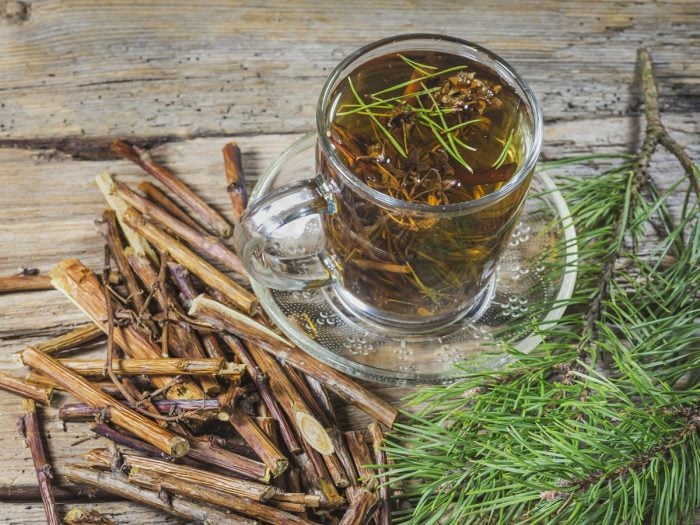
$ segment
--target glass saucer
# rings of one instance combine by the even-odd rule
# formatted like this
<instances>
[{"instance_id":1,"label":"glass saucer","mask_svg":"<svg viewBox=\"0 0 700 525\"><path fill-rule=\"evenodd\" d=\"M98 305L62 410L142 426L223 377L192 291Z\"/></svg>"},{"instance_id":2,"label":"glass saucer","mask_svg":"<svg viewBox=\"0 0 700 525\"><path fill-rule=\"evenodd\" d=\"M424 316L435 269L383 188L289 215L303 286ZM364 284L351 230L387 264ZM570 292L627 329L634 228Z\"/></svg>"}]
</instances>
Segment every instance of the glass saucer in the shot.
<instances>
[{"instance_id":1,"label":"glass saucer","mask_svg":"<svg viewBox=\"0 0 700 525\"><path fill-rule=\"evenodd\" d=\"M303 291L282 291L268 288L253 280L252 285L261 305L285 334L304 351L340 370L358 378L394 384L417 384L450 382L461 374L453 365L461 361L471 370L502 367L510 358L498 347L507 340L523 353L531 352L542 340L533 331L533 327L554 323L563 315L564 307L559 305L571 296L576 278L576 236L566 203L551 179L543 173L536 173L521 218L499 263L495 280L486 292L491 296L478 311L438 332L411 336L381 333L369 320L358 318L337 295L333 286ZM258 182L251 196L253 200L278 187L315 176L315 135L310 133L294 144L275 162ZM280 229L273 240L276 250L294 255L314 254L322 243L322 227L317 215L299 219ZM563 257L566 266L549 264Z\"/></svg>"}]
</instances>

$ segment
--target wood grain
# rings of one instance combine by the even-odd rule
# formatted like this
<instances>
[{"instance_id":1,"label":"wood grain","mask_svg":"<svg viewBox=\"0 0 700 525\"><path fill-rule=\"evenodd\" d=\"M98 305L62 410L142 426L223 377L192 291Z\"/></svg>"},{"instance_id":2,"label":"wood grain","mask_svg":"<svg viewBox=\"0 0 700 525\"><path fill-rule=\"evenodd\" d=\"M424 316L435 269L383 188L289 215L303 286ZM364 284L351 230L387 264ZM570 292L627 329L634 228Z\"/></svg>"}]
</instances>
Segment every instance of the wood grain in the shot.
<instances>
[{"instance_id":1,"label":"wood grain","mask_svg":"<svg viewBox=\"0 0 700 525\"><path fill-rule=\"evenodd\" d=\"M322 7L309 0L293 2L130 2L75 0L13 1L0 4L0 275L15 273L20 267L38 267L44 274L60 259L73 255L99 270L103 244L92 223L105 207L92 178L105 169L130 184L145 179L137 166L114 158L107 149L114 138L126 138L144 145L158 145L153 154L231 221L221 150L233 138L240 144L249 189L278 154L313 126L315 99L325 78L340 59L361 45L392 34L420 31L438 31L482 43L507 59L531 83L545 114L545 159L574 153L630 150L639 143L639 101L636 89L630 87L634 75L636 46L645 42L652 50L661 91L661 109L667 125L696 161L700 160L700 64L691 52L700 46L700 3L689 1L508 2L495 0L484 7L458 2L325 2ZM85 322L83 314L56 291L0 296L0 371L24 375L11 353ZM21 410L16 397L0 392L0 485L36 483L31 459L14 429ZM97 438L78 444L90 432L87 423L70 423L64 429L53 408L43 409L47 448L60 482L62 465L104 442ZM133 503L88 504L120 523L172 524L181 522ZM43 524L43 508L38 504L0 505L0 523ZM658 154L651 168L666 189L680 170L667 154ZM350 407L339 411L340 424L367 425L367 417ZM408 390L372 384L373 391L396 401ZM575 168L573 174L586 176L591 170ZM72 398L61 393L57 405Z\"/></svg>"},{"instance_id":2,"label":"wood grain","mask_svg":"<svg viewBox=\"0 0 700 525\"><path fill-rule=\"evenodd\" d=\"M107 137L133 136L155 140L178 137L255 133L262 131L299 132L312 127L315 99L326 76L339 60L353 50L380 37L416 31L439 31L482 43L511 61L532 85L543 104L546 118L571 120L583 115L610 116L629 113L636 105L627 97L637 45L644 40L655 52L660 80L667 85L661 106L674 106L677 111L694 110L700 64L689 52L700 43L697 24L700 8L697 2L662 1L658 2L613 1L586 3L539 0L535 3L492 1L485 8L468 2L327 2L321 8L311 0L288 2L279 0L264 3L219 1L141 3L105 0L97 10L90 0L32 2L26 21L2 28L0 46L3 52L0 86L4 103L0 137L9 144L25 141L61 146L80 155L91 154L84 137L97 141L104 153Z\"/></svg>"}]
</instances>

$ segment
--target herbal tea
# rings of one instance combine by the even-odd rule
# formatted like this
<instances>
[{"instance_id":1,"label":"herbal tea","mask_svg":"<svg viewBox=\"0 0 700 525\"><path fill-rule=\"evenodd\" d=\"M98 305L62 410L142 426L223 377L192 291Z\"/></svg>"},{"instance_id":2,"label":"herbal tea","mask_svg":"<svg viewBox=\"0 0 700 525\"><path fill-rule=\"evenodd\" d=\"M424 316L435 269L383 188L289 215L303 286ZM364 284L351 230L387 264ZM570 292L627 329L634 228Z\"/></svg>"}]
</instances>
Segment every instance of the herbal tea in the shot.
<instances>
[{"instance_id":1,"label":"herbal tea","mask_svg":"<svg viewBox=\"0 0 700 525\"><path fill-rule=\"evenodd\" d=\"M477 200L501 188L519 169L530 134L532 115L528 115L527 106L511 86L489 68L461 56L435 52L405 52L381 56L359 66L337 86L329 106L327 136L340 161L361 181L372 189L401 201L426 205L419 210L407 210L361 195L346 184L319 148L319 167L338 187L335 213L324 216L327 247L339 265L339 284L354 303L381 319L430 318L439 319L469 307L494 273L496 262L514 225L527 190L527 180L503 198L468 213L445 213L443 206Z\"/></svg>"}]
</instances>

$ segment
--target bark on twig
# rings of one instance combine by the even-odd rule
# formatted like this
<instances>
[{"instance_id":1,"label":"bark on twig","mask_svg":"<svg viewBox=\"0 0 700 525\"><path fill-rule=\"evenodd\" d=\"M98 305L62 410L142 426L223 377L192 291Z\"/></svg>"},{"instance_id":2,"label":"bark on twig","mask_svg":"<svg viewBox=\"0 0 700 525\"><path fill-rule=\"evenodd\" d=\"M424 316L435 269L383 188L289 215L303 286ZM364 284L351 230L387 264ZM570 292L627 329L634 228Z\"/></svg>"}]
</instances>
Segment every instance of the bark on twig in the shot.
<instances>
[{"instance_id":1,"label":"bark on twig","mask_svg":"<svg viewBox=\"0 0 700 525\"><path fill-rule=\"evenodd\" d=\"M19 424L20 432L25 439L33 460L42 500L48 525L59 525L60 521L58 517L53 490L53 478L52 469L46 457L44 446L42 441L41 432L36 406L33 400L24 400L23 405L25 412L21 418Z\"/></svg>"},{"instance_id":2,"label":"bark on twig","mask_svg":"<svg viewBox=\"0 0 700 525\"><path fill-rule=\"evenodd\" d=\"M144 416L121 404L112 397L97 389L86 380L68 369L49 356L30 348L23 352L22 359L25 364L53 378L79 399L95 408L107 409L109 419L121 427L128 430L137 436L173 456L183 456L189 448L187 440L170 432L159 426Z\"/></svg>"},{"instance_id":3,"label":"bark on twig","mask_svg":"<svg viewBox=\"0 0 700 525\"><path fill-rule=\"evenodd\" d=\"M269 371L263 371L253 359L248 350L237 338L229 335L224 335L223 339L233 353L242 363L246 365L246 371L251 377L255 383L262 399L272 416L277 422L282 439L287 449L291 454L301 450L294 432L289 422L286 418L280 407L278 398L273 392L270 386L269 381L270 374Z\"/></svg>"},{"instance_id":4,"label":"bark on twig","mask_svg":"<svg viewBox=\"0 0 700 525\"><path fill-rule=\"evenodd\" d=\"M223 155L227 185L227 192L231 201L235 225L237 225L247 205L248 199L242 166L240 148L236 142L232 142L224 146L222 151Z\"/></svg>"},{"instance_id":5,"label":"bark on twig","mask_svg":"<svg viewBox=\"0 0 700 525\"><path fill-rule=\"evenodd\" d=\"M174 493L221 506L249 516L263 520L267 523L278 525L309 525L313 523L303 518L278 509L272 506L251 499L238 497L207 487L186 483L182 480L169 475L165 475L139 470L130 474L130 481L142 486L152 489L163 488Z\"/></svg>"},{"instance_id":6,"label":"bark on twig","mask_svg":"<svg viewBox=\"0 0 700 525\"><path fill-rule=\"evenodd\" d=\"M101 284L93 272L88 269L77 259L67 259L62 261L50 272L54 286L61 291L95 322L106 334L108 331L108 314L106 297ZM133 325L123 327L113 326L114 341L129 357L147 359L157 358L161 356L161 351L150 339ZM176 389L168 390L167 396L173 398L181 398L200 399L204 397L202 390L192 380L186 380ZM150 378L157 387L165 387L170 383L171 379L167 377L154 376Z\"/></svg>"},{"instance_id":7,"label":"bark on twig","mask_svg":"<svg viewBox=\"0 0 700 525\"><path fill-rule=\"evenodd\" d=\"M377 502L376 496L367 490L361 488L353 489L353 497L348 508L338 525L364 525L372 512Z\"/></svg>"},{"instance_id":8,"label":"bark on twig","mask_svg":"<svg viewBox=\"0 0 700 525\"><path fill-rule=\"evenodd\" d=\"M183 418L187 418L187 412L213 411L218 411L220 407L219 399L210 399L190 400L156 400L152 402L159 412L165 414L180 414ZM93 419L101 413L101 410L82 403L65 403L59 408L58 417L63 421L81 421ZM131 402L124 402L125 406L132 407Z\"/></svg>"},{"instance_id":9,"label":"bark on twig","mask_svg":"<svg viewBox=\"0 0 700 525\"><path fill-rule=\"evenodd\" d=\"M109 472L103 472L71 465L64 467L64 474L71 482L94 487L133 501L139 502L165 512L196 523L205 523L209 525L256 525L256 521L247 519L206 504L193 502L185 498L177 496L171 496L167 501L163 501L159 492L143 489L130 484L117 474Z\"/></svg>"},{"instance_id":10,"label":"bark on twig","mask_svg":"<svg viewBox=\"0 0 700 525\"><path fill-rule=\"evenodd\" d=\"M251 417L239 408L235 406L229 406L226 410L227 418L230 423L245 441L256 453L268 468L272 477L276 477L286 470L288 466L288 460L260 428Z\"/></svg>"},{"instance_id":11,"label":"bark on twig","mask_svg":"<svg viewBox=\"0 0 700 525\"><path fill-rule=\"evenodd\" d=\"M137 146L131 145L118 139L112 145L112 151L121 156L135 163L165 186L174 194L178 196L188 207L192 213L201 223L205 224L222 237L226 238L232 235L232 227L224 218L171 172L164 167L154 162L147 151Z\"/></svg>"},{"instance_id":12,"label":"bark on twig","mask_svg":"<svg viewBox=\"0 0 700 525\"><path fill-rule=\"evenodd\" d=\"M386 468L379 468L377 472L380 485L378 491L379 504L378 515L378 525L391 525L391 505L388 485L386 485L387 479L385 475ZM387 454L383 449L384 445L384 435L379 423L373 422L368 427L369 433L373 440L372 446L374 454L375 464L380 465L388 465Z\"/></svg>"},{"instance_id":13,"label":"bark on twig","mask_svg":"<svg viewBox=\"0 0 700 525\"><path fill-rule=\"evenodd\" d=\"M203 376L224 376L233 380L238 380L245 369L244 365L227 362L222 358L216 359L204 358L200 359L178 358L158 358L154 359L113 359L113 369L115 373L122 375L180 375ZM82 376L105 376L105 362L100 359L91 360L77 359L59 359L58 362Z\"/></svg>"},{"instance_id":14,"label":"bark on twig","mask_svg":"<svg viewBox=\"0 0 700 525\"><path fill-rule=\"evenodd\" d=\"M377 481L374 477L373 472L366 466L374 463L371 457L370 452L363 434L357 431L348 431L344 433L348 448L359 476L359 480L363 486L371 490L375 489L377 485Z\"/></svg>"},{"instance_id":15,"label":"bark on twig","mask_svg":"<svg viewBox=\"0 0 700 525\"><path fill-rule=\"evenodd\" d=\"M219 238L202 233L197 229L183 222L160 207L132 191L126 184L117 182L115 186L116 194L131 206L141 213L153 219L185 241L198 251L219 262L231 270L249 279L249 277L240 258L227 247Z\"/></svg>"},{"instance_id":16,"label":"bark on twig","mask_svg":"<svg viewBox=\"0 0 700 525\"><path fill-rule=\"evenodd\" d=\"M20 273L15 275L5 276L0 276L0 294L11 293L18 293L32 291L52 290L50 277L44 275L40 275Z\"/></svg>"},{"instance_id":17,"label":"bark on twig","mask_svg":"<svg viewBox=\"0 0 700 525\"><path fill-rule=\"evenodd\" d=\"M198 485L205 489L217 490L228 495L246 498L256 501L266 501L276 492L276 488L257 482L240 479L185 465L176 464L163 460L144 457L129 453L122 453L121 458L126 469L132 472L150 472L157 476L171 476L188 485ZM110 453L105 449L92 449L87 456L91 466L110 468Z\"/></svg>"},{"instance_id":18,"label":"bark on twig","mask_svg":"<svg viewBox=\"0 0 700 525\"><path fill-rule=\"evenodd\" d=\"M184 211L172 200L158 188L154 185L147 181L143 181L138 184L138 188L151 200L160 206L179 220L198 230L202 229L200 225L189 215Z\"/></svg>"},{"instance_id":19,"label":"bark on twig","mask_svg":"<svg viewBox=\"0 0 700 525\"><path fill-rule=\"evenodd\" d=\"M212 265L198 256L191 250L153 224L149 222L135 209L131 208L124 213L124 221L156 246L160 251L169 253L171 257L197 276L209 286L217 290L245 312L251 313L257 308L257 301L254 295L236 283Z\"/></svg>"},{"instance_id":20,"label":"bark on twig","mask_svg":"<svg viewBox=\"0 0 700 525\"><path fill-rule=\"evenodd\" d=\"M39 386L30 382L0 372L0 390L11 393L24 398L30 399L45 405L49 405L53 394L53 387Z\"/></svg>"},{"instance_id":21,"label":"bark on twig","mask_svg":"<svg viewBox=\"0 0 700 525\"><path fill-rule=\"evenodd\" d=\"M80 326L66 333L61 335L31 346L40 351L52 355L61 351L74 348L86 343L94 340L104 335L104 333L101 328L93 323Z\"/></svg>"}]
</instances>

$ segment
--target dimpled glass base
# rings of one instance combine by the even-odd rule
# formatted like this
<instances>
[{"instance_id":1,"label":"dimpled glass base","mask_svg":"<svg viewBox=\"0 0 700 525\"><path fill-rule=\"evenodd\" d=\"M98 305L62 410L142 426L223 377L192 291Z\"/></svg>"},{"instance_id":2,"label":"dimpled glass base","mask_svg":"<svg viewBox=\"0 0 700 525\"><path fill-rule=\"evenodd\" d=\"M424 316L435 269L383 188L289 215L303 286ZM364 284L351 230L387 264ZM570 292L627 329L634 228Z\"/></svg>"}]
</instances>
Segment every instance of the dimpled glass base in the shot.
<instances>
[{"instance_id":1,"label":"dimpled glass base","mask_svg":"<svg viewBox=\"0 0 700 525\"><path fill-rule=\"evenodd\" d=\"M333 286L301 291L283 291L271 289L253 281L253 288L262 306L285 334L306 352L344 372L359 378L395 384L413 384L450 382L460 375L454 363L463 362L469 370L502 367L509 357L498 349L503 341L510 341L522 352L530 352L540 343L540 338L532 333L532 327L556 322L563 313L563 307L551 307L570 297L574 287L576 272L576 241L567 206L551 179L542 173L537 173L519 222L499 263L495 278L476 307L460 320L432 332L415 335L403 335L400 330L380 326L371 319L358 316ZM314 177L314 135L307 135L285 152L259 181L250 199L255 199L272 190L293 182ZM317 216L311 216L296 221L280 229L273 240L279 252L300 255L315 253L322 244L322 226ZM566 259L566 268L555 272L549 264L556 257Z\"/></svg>"}]
</instances>

